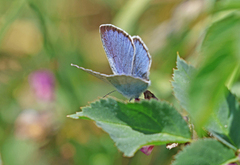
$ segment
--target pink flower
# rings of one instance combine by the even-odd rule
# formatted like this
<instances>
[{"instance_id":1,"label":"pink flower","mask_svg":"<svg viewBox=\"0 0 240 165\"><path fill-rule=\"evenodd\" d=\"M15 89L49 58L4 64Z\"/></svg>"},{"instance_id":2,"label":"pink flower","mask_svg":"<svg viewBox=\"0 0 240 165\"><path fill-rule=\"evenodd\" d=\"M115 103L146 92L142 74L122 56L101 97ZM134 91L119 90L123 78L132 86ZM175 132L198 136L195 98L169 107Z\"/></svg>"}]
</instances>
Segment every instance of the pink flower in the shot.
<instances>
[{"instance_id":1,"label":"pink flower","mask_svg":"<svg viewBox=\"0 0 240 165\"><path fill-rule=\"evenodd\" d=\"M154 147L153 145L147 145L149 146L145 146L140 149L140 151L147 155L150 155Z\"/></svg>"},{"instance_id":2,"label":"pink flower","mask_svg":"<svg viewBox=\"0 0 240 165\"><path fill-rule=\"evenodd\" d=\"M35 94L38 99L46 101L51 101L54 99L54 95L55 79L53 73L47 70L38 70L40 71L36 71L30 74L29 78L29 82L31 86L34 91Z\"/></svg>"}]
</instances>

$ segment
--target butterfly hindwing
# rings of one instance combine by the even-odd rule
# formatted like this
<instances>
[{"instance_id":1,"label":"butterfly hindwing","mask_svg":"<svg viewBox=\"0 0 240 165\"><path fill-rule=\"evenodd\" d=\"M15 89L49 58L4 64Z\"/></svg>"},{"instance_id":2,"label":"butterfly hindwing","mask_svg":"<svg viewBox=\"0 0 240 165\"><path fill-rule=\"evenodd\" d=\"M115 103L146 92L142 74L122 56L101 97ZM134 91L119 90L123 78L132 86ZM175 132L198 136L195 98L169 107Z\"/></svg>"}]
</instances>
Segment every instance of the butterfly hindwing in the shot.
<instances>
[{"instance_id":1,"label":"butterfly hindwing","mask_svg":"<svg viewBox=\"0 0 240 165\"><path fill-rule=\"evenodd\" d=\"M150 81L142 80L138 78L135 78L131 76L123 75L110 75L102 74L98 72L93 71L89 69L86 69L77 65L73 64L71 64L71 65L76 67L106 82L112 84L117 90L119 92L128 98L136 98L140 96L140 94L146 90L150 83Z\"/></svg>"},{"instance_id":2,"label":"butterfly hindwing","mask_svg":"<svg viewBox=\"0 0 240 165\"><path fill-rule=\"evenodd\" d=\"M134 77L138 77L144 79L149 79L149 72L151 64L151 59L150 55L146 46L143 42L139 36L133 36L132 38L135 46L135 50L136 50L133 62L132 70L132 74Z\"/></svg>"},{"instance_id":3,"label":"butterfly hindwing","mask_svg":"<svg viewBox=\"0 0 240 165\"><path fill-rule=\"evenodd\" d=\"M121 29L109 24L105 24L100 26L100 30L101 38L110 66L112 70L115 75L123 75L121 74L127 75L131 75L131 70L133 62L133 58L135 50L134 48L134 44L131 38L131 36Z\"/></svg>"},{"instance_id":4,"label":"butterfly hindwing","mask_svg":"<svg viewBox=\"0 0 240 165\"><path fill-rule=\"evenodd\" d=\"M142 93L147 89L150 83L150 81L143 80L138 78L135 78L131 76L123 75L110 75L110 76L106 78L118 91L119 92L126 97L131 99L134 98L138 98L140 95Z\"/></svg>"}]
</instances>

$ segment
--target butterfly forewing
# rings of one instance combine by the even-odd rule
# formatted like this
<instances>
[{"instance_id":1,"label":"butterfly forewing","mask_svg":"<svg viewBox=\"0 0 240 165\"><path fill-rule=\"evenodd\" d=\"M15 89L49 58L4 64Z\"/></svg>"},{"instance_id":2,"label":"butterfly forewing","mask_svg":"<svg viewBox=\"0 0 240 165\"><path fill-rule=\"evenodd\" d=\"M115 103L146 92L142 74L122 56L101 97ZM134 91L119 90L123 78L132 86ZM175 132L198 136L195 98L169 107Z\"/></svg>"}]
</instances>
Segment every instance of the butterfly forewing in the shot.
<instances>
[{"instance_id":1,"label":"butterfly forewing","mask_svg":"<svg viewBox=\"0 0 240 165\"><path fill-rule=\"evenodd\" d=\"M132 70L132 74L134 77L138 77L144 79L149 79L149 72L151 64L151 59L150 55L146 46L143 42L140 37L136 36L134 36L132 37L135 47L135 54L133 62Z\"/></svg>"},{"instance_id":2,"label":"butterfly forewing","mask_svg":"<svg viewBox=\"0 0 240 165\"><path fill-rule=\"evenodd\" d=\"M125 31L121 30L121 29L109 24L105 24L100 26L100 30L101 38L103 45L105 51L111 68L114 74L119 75L123 75L121 74L127 75L131 75L131 70L133 62L133 58L135 49L134 48L134 44L131 38Z\"/></svg>"},{"instance_id":3,"label":"butterfly forewing","mask_svg":"<svg viewBox=\"0 0 240 165\"><path fill-rule=\"evenodd\" d=\"M106 78L108 75L97 72L90 69L87 69L74 64L71 64L71 66L73 66L77 67L77 68L82 70L96 77L105 82L109 83L109 82Z\"/></svg>"}]
</instances>

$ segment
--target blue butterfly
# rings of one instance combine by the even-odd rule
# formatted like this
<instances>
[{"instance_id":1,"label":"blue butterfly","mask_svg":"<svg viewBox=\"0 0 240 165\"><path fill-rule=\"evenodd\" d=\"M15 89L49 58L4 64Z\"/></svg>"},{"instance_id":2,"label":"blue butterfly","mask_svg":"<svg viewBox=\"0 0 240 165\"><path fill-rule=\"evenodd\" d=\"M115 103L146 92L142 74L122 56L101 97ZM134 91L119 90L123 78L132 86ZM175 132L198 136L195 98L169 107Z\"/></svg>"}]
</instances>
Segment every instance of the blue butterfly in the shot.
<instances>
[{"instance_id":1,"label":"blue butterfly","mask_svg":"<svg viewBox=\"0 0 240 165\"><path fill-rule=\"evenodd\" d=\"M139 36L131 36L123 30L113 25L109 24L102 24L99 29L103 46L107 56L111 68L114 75L108 75L104 74L80 67L74 64L70 64L104 81L113 85L117 90L119 92L124 96L131 99L137 98L147 89L150 84L149 76L149 72L151 64L151 57L146 46L143 42Z\"/></svg>"}]
</instances>

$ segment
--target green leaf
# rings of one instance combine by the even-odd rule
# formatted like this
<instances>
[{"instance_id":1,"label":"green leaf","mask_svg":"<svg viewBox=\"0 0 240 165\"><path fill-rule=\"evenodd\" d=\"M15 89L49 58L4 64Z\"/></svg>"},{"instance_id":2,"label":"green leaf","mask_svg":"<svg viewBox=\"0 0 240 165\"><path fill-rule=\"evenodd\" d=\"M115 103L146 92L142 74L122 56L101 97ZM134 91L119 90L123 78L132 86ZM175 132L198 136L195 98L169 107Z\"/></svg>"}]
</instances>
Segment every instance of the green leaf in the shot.
<instances>
[{"instance_id":1,"label":"green leaf","mask_svg":"<svg viewBox=\"0 0 240 165\"><path fill-rule=\"evenodd\" d=\"M205 139L203 140L199 140L191 144L183 149L183 151L176 155L176 161L172 164L175 165L221 165L226 164L237 161L238 159L235 155L234 151L216 140L210 139Z\"/></svg>"},{"instance_id":2,"label":"green leaf","mask_svg":"<svg viewBox=\"0 0 240 165\"><path fill-rule=\"evenodd\" d=\"M182 117L172 106L167 103L162 101L153 100L142 100L141 102L129 103L124 103L110 98L108 99L102 99L93 103L88 107L82 108L82 112L77 112L77 116L82 117L87 117L91 119L96 121L97 125L107 132L113 140L120 151L124 152L124 156L133 156L134 153L144 145L160 145L173 142L182 143L186 142L191 141L191 136L190 131L187 124Z\"/></svg>"},{"instance_id":3,"label":"green leaf","mask_svg":"<svg viewBox=\"0 0 240 165\"><path fill-rule=\"evenodd\" d=\"M225 83L227 82L235 68L240 64L239 51L240 36L236 34L240 34L240 18L237 14L235 15L233 14L219 21L214 23L208 30L205 38L203 44L201 51L204 58L201 63L199 69L190 84L189 99L191 114L194 120L195 125L196 129L202 127L209 119L210 115L213 111L218 105L222 97L226 91L225 88Z\"/></svg>"},{"instance_id":4,"label":"green leaf","mask_svg":"<svg viewBox=\"0 0 240 165\"><path fill-rule=\"evenodd\" d=\"M175 97L179 100L181 106L191 115L191 112L189 108L189 95L188 93L190 82L191 81L193 76L196 71L196 70L193 66L189 65L182 59L181 60L179 56L177 56L177 70L174 70L173 79L172 84Z\"/></svg>"},{"instance_id":5,"label":"green leaf","mask_svg":"<svg viewBox=\"0 0 240 165\"><path fill-rule=\"evenodd\" d=\"M87 117L82 116L82 117L76 114L70 114L72 115L67 115L67 117L74 119L81 119L92 120Z\"/></svg>"},{"instance_id":6,"label":"green leaf","mask_svg":"<svg viewBox=\"0 0 240 165\"><path fill-rule=\"evenodd\" d=\"M79 119L79 116L76 114L70 114L72 115L67 115L67 117L74 119Z\"/></svg>"},{"instance_id":7,"label":"green leaf","mask_svg":"<svg viewBox=\"0 0 240 165\"><path fill-rule=\"evenodd\" d=\"M207 128L210 132L211 132L218 138L222 141L231 147L236 150L236 148L240 149L240 133L239 129L240 123L240 110L238 101L237 101L235 96L229 92L229 94L223 102L221 106L214 113ZM232 147L233 144L237 148ZM226 143L231 143L229 144Z\"/></svg>"}]
</instances>

